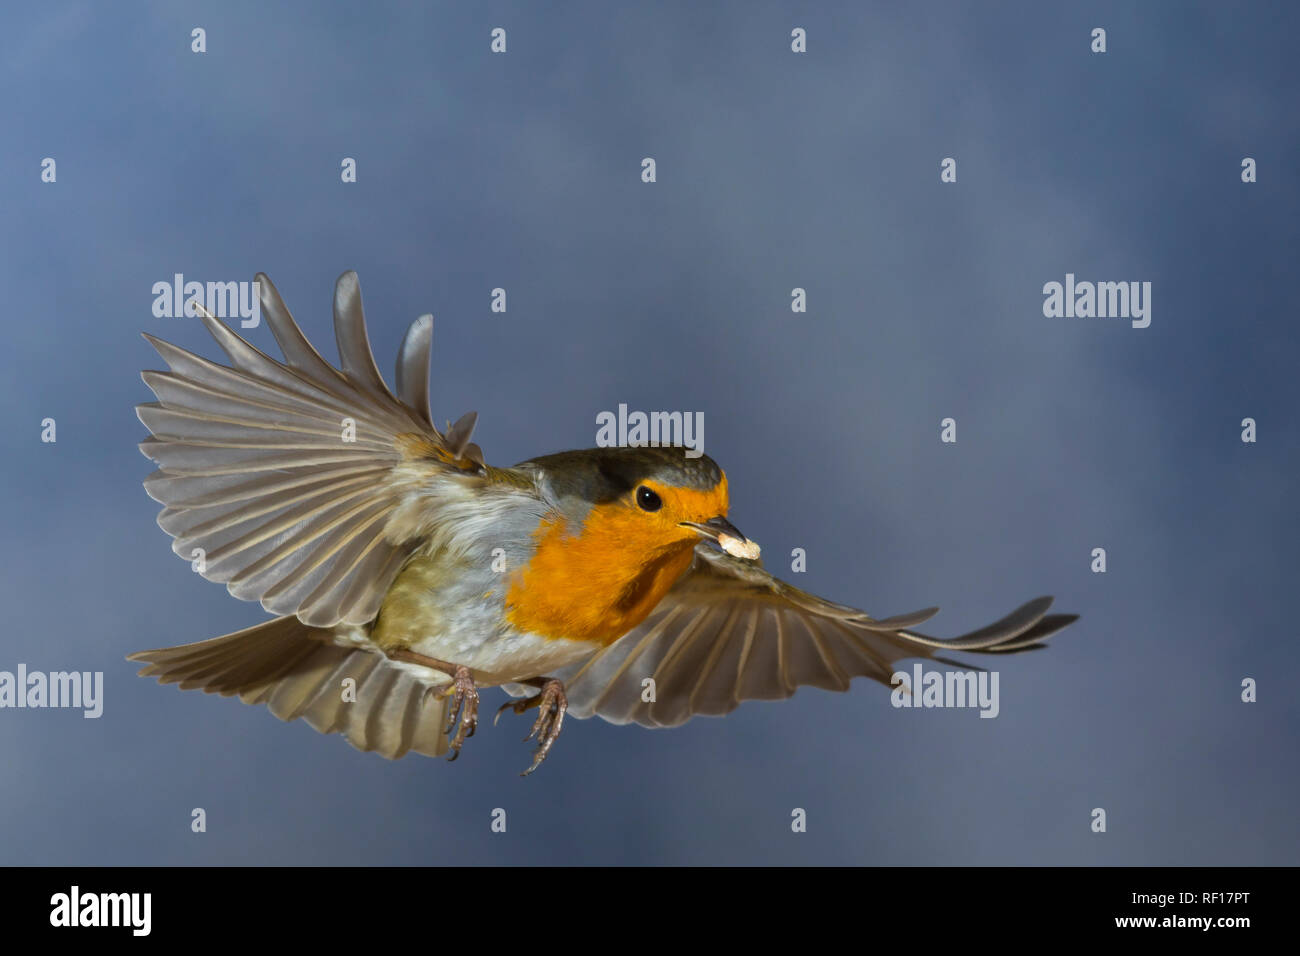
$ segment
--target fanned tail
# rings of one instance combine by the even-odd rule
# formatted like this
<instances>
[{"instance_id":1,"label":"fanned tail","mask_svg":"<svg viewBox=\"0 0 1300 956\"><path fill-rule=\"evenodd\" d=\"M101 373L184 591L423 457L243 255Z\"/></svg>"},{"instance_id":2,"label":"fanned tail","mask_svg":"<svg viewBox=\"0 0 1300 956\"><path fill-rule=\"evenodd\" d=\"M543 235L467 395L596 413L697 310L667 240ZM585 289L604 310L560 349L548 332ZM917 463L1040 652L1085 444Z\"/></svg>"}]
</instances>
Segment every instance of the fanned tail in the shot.
<instances>
[{"instance_id":1,"label":"fanned tail","mask_svg":"<svg viewBox=\"0 0 1300 956\"><path fill-rule=\"evenodd\" d=\"M435 686L424 682L374 649L331 644L331 631L306 625L290 615L210 640L130 654L128 660L146 663L139 675L157 677L160 683L178 683L181 689L197 689L226 696L238 695L246 704L266 704L274 715L285 721L301 718L320 733L341 733L353 746L394 760L411 750L437 757L447 752L448 740L443 731L447 702Z\"/></svg>"}]
</instances>

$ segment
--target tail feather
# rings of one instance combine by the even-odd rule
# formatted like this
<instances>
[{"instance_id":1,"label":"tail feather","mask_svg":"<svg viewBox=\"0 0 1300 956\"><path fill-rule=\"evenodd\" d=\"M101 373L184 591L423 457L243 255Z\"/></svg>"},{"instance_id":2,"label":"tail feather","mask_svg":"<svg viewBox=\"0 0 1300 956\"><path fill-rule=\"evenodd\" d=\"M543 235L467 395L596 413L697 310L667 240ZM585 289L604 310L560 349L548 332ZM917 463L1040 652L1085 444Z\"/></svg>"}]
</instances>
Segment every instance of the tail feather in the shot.
<instances>
[{"instance_id":1,"label":"tail feather","mask_svg":"<svg viewBox=\"0 0 1300 956\"><path fill-rule=\"evenodd\" d=\"M442 730L448 702L430 685L374 649L332 644L330 630L307 626L290 614L228 635L192 644L137 652L127 659L146 663L139 675L157 677L160 683L177 683L181 689L199 689L224 696L238 695L246 704L265 704L276 717L288 721L301 718L320 733L342 733L353 746L394 760L412 750L434 757L447 753L448 741ZM343 682L350 677L356 685L348 692Z\"/></svg>"}]
</instances>

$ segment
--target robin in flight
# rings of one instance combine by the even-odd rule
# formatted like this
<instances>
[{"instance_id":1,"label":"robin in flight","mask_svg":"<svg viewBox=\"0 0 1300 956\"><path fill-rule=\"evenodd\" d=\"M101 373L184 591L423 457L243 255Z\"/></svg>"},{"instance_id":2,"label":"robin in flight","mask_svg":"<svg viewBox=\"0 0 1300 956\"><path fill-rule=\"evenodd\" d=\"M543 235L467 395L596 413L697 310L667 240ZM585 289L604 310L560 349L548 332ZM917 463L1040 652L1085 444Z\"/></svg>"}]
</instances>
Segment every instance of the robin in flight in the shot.
<instances>
[{"instance_id":1,"label":"robin in flight","mask_svg":"<svg viewBox=\"0 0 1300 956\"><path fill-rule=\"evenodd\" d=\"M355 747L395 759L410 751L455 758L478 724L479 688L501 686L515 698L496 712L539 710L528 738L538 740L529 774L546 758L568 715L655 727L678 726L693 716L727 714L745 699L785 699L805 685L844 692L859 675L889 686L896 661L962 651L1002 654L1035 648L1077 616L1047 614L1052 598L1034 599L993 625L955 639L938 640L914 630L938 608L882 619L811 595L768 574L756 546L728 520L728 478L711 458L674 447L601 448L542 456L504 469L488 465L471 439L474 412L438 431L430 412L428 378L433 316L417 318L404 337L396 362L396 393L387 387L371 354L356 274L348 271L336 283L333 315L341 367L334 368L309 344L269 279L259 273L261 310L284 356L281 362L261 352L199 306L200 317L232 364L222 366L146 334L171 370L142 373L158 400L137 407L150 436L139 447L159 467L144 483L176 552L239 599L256 600L275 618L223 637L130 655L146 665L139 674L268 706L282 720L301 718L322 733L341 732Z\"/></svg>"}]
</instances>

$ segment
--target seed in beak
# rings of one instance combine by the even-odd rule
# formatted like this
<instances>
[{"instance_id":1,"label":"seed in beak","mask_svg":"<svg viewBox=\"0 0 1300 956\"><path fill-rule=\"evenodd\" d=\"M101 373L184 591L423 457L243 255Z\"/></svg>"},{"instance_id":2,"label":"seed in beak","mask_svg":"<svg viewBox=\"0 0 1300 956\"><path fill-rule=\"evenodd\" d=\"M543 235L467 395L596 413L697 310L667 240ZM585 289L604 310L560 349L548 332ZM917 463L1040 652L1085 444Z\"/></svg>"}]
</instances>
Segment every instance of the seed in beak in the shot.
<instances>
[{"instance_id":1,"label":"seed in beak","mask_svg":"<svg viewBox=\"0 0 1300 956\"><path fill-rule=\"evenodd\" d=\"M746 539L738 539L722 532L718 537L717 541L724 551L736 557L749 560L758 560L761 550L757 542Z\"/></svg>"},{"instance_id":2,"label":"seed in beak","mask_svg":"<svg viewBox=\"0 0 1300 956\"><path fill-rule=\"evenodd\" d=\"M716 541L723 551L735 557L750 560L758 560L761 550L757 542L748 539L724 517L716 517L704 523L682 522L682 526L690 527L702 535Z\"/></svg>"}]
</instances>

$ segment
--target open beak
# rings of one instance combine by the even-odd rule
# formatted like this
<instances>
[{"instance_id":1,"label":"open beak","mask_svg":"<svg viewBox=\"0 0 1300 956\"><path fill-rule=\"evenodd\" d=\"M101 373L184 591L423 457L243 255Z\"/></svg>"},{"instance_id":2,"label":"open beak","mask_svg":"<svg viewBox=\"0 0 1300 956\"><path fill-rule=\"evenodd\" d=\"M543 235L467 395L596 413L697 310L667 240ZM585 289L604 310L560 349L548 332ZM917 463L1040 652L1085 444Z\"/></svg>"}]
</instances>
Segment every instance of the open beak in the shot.
<instances>
[{"instance_id":1,"label":"open beak","mask_svg":"<svg viewBox=\"0 0 1300 956\"><path fill-rule=\"evenodd\" d=\"M679 522L680 526L691 528L702 536L715 542L728 554L750 560L757 560L760 552L758 544L746 538L744 534L724 517L718 516L703 523L691 522Z\"/></svg>"}]
</instances>

